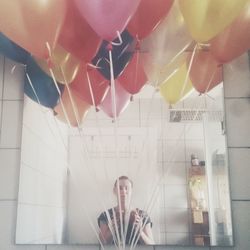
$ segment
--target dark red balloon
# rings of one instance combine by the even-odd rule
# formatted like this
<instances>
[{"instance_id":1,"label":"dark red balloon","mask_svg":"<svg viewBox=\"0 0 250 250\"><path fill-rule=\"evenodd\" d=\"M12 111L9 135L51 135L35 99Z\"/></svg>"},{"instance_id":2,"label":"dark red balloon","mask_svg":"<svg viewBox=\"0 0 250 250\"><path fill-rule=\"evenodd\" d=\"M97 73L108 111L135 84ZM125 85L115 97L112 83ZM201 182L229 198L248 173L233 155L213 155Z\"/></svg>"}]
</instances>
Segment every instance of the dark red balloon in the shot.
<instances>
[{"instance_id":1,"label":"dark red balloon","mask_svg":"<svg viewBox=\"0 0 250 250\"><path fill-rule=\"evenodd\" d=\"M145 58L144 54L137 51L134 55L132 59L121 75L118 79L120 83L125 90L131 94L135 94L138 93L145 84L147 81L147 77L144 71L142 62L143 62Z\"/></svg>"},{"instance_id":2,"label":"dark red balloon","mask_svg":"<svg viewBox=\"0 0 250 250\"><path fill-rule=\"evenodd\" d=\"M103 100L109 88L109 81L103 78L101 74L95 69L90 67L91 66L83 66L79 71L76 77L72 83L70 84L71 88L75 90L79 97L80 97L86 102L92 105L98 106ZM94 104L93 101L91 93L91 91L92 90L94 101ZM90 89L90 85L91 86L91 90ZM89 76L89 81L88 79Z\"/></svg>"},{"instance_id":3,"label":"dark red balloon","mask_svg":"<svg viewBox=\"0 0 250 250\"><path fill-rule=\"evenodd\" d=\"M64 24L63 25L58 42L63 47L75 56L81 60L83 60L86 62L90 62L95 55L101 43L101 39L93 30L86 21L82 18L73 1L68 1L68 7Z\"/></svg>"},{"instance_id":4,"label":"dark red balloon","mask_svg":"<svg viewBox=\"0 0 250 250\"><path fill-rule=\"evenodd\" d=\"M132 35L136 37L140 40L144 38L150 34L150 32L156 28L164 17L167 16L168 13L173 3L173 0L142 0L136 12L131 19L129 23L127 28Z\"/></svg>"}]
</instances>

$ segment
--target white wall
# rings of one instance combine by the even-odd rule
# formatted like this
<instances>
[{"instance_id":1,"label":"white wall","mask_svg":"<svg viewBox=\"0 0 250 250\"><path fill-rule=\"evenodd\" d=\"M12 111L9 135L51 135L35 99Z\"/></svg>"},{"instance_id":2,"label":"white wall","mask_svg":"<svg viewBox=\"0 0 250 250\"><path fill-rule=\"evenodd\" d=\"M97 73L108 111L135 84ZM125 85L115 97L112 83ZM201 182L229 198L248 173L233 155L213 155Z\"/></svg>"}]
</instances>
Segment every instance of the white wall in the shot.
<instances>
[{"instance_id":1,"label":"white wall","mask_svg":"<svg viewBox=\"0 0 250 250\"><path fill-rule=\"evenodd\" d=\"M223 250L227 249L242 250L248 250L250 247L250 188L249 184L250 174L249 168L250 158L250 131L249 127L250 121L250 75L247 55L245 55L230 64L225 66L224 70L225 86L225 97L229 161L230 170L231 192L233 215L233 220L235 239L235 247L227 248L220 247L202 248L201 249L210 249ZM21 121L22 117L23 93L23 88L21 78L17 71L12 74L7 70L11 67L9 62L0 57L0 72L2 77L0 79L0 96L1 100L0 105L1 110L0 115L1 126L0 149L0 235L0 249L9 250L17 249L40 250L52 250L59 249L68 250L93 249L98 250L99 246L78 246L34 245L14 245L16 217L19 168L20 158ZM178 250L183 249L190 250L194 247L185 248L179 247L170 247L158 246L157 249L173 249Z\"/></svg>"},{"instance_id":2,"label":"white wall","mask_svg":"<svg viewBox=\"0 0 250 250\"><path fill-rule=\"evenodd\" d=\"M67 201L67 150L68 134L67 126L54 118L52 111L47 108L43 107L32 100L26 96L24 98L24 104L22 132L20 172L18 199L17 228L16 226L16 244L29 244L56 243L58 244L63 243L65 237Z\"/></svg>"}]
</instances>

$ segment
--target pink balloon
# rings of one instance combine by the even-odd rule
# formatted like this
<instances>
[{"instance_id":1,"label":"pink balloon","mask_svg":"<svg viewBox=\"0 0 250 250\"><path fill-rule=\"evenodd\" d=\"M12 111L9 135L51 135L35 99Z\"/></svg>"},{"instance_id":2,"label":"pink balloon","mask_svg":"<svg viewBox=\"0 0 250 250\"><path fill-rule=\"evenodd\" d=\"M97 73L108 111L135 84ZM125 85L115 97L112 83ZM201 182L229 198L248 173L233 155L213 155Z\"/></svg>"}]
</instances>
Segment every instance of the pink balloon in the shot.
<instances>
[{"instance_id":1,"label":"pink balloon","mask_svg":"<svg viewBox=\"0 0 250 250\"><path fill-rule=\"evenodd\" d=\"M122 87L118 81L116 81L115 84L115 93L116 111L116 117L117 117L125 110L128 105L129 104L131 95ZM110 87L107 94L104 99L102 103L99 106L99 108L105 112L109 117L113 118L115 117L112 105L112 100L111 87Z\"/></svg>"},{"instance_id":2,"label":"pink balloon","mask_svg":"<svg viewBox=\"0 0 250 250\"><path fill-rule=\"evenodd\" d=\"M81 14L87 21L90 25L96 32L99 36L106 40L111 41L117 37L117 31L122 32L127 25L130 19L134 14L141 0L97 0L75 0L75 3L79 10Z\"/></svg>"}]
</instances>

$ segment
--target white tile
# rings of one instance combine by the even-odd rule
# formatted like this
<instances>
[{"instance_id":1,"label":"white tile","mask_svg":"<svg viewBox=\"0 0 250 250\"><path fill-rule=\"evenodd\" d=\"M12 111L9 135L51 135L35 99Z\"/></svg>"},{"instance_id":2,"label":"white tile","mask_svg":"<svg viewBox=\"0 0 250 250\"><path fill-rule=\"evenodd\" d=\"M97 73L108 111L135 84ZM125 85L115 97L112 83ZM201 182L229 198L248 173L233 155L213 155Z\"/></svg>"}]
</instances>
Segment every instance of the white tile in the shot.
<instances>
[{"instance_id":1,"label":"white tile","mask_svg":"<svg viewBox=\"0 0 250 250\"><path fill-rule=\"evenodd\" d=\"M231 198L234 199L246 199L250 200L250 173L249 169L250 159L250 149L248 148L236 149L238 148L230 148L228 153L229 153L230 178L231 190Z\"/></svg>"},{"instance_id":2,"label":"white tile","mask_svg":"<svg viewBox=\"0 0 250 250\"><path fill-rule=\"evenodd\" d=\"M174 208L176 209L167 209L165 210L166 222L166 232L171 233L188 233L189 231L188 219L189 217L189 211L186 209L180 209Z\"/></svg>"},{"instance_id":3,"label":"white tile","mask_svg":"<svg viewBox=\"0 0 250 250\"><path fill-rule=\"evenodd\" d=\"M163 129L164 129L164 138L167 140L182 140L184 139L185 131L185 124L181 123L166 123Z\"/></svg>"},{"instance_id":4,"label":"white tile","mask_svg":"<svg viewBox=\"0 0 250 250\"><path fill-rule=\"evenodd\" d=\"M177 163L179 162L174 162L166 163L165 161L163 170L164 172L164 182L165 184L174 185L184 185L187 183L186 168L185 162Z\"/></svg>"},{"instance_id":5,"label":"white tile","mask_svg":"<svg viewBox=\"0 0 250 250\"><path fill-rule=\"evenodd\" d=\"M63 198L63 182L55 177L54 178L35 169L22 165L21 170L20 176L19 193L19 197L18 195L19 202L32 204L36 204L48 206L63 206L64 199Z\"/></svg>"},{"instance_id":6,"label":"white tile","mask_svg":"<svg viewBox=\"0 0 250 250\"><path fill-rule=\"evenodd\" d=\"M1 161L0 168L0 199L17 199L18 185L18 180L20 165L20 150L12 149L0 149L0 163Z\"/></svg>"},{"instance_id":7,"label":"white tile","mask_svg":"<svg viewBox=\"0 0 250 250\"><path fill-rule=\"evenodd\" d=\"M187 200L187 186L185 185L165 185L165 202L164 207L167 208L186 208L188 207Z\"/></svg>"},{"instance_id":8,"label":"white tile","mask_svg":"<svg viewBox=\"0 0 250 250\"><path fill-rule=\"evenodd\" d=\"M21 101L4 101L3 103L2 124L1 132L0 145L1 148L16 148L20 147L21 143L22 113L23 115L23 102Z\"/></svg>"},{"instance_id":9,"label":"white tile","mask_svg":"<svg viewBox=\"0 0 250 250\"><path fill-rule=\"evenodd\" d=\"M185 139L188 140L204 140L203 125L202 123L188 123L190 124L186 124L185 129Z\"/></svg>"},{"instance_id":10,"label":"white tile","mask_svg":"<svg viewBox=\"0 0 250 250\"><path fill-rule=\"evenodd\" d=\"M0 249L3 250L46 250L46 247L43 245L15 245L15 237L16 217L16 202L12 201L0 201L0 222L1 220L0 227Z\"/></svg>"},{"instance_id":11,"label":"white tile","mask_svg":"<svg viewBox=\"0 0 250 250\"><path fill-rule=\"evenodd\" d=\"M24 86L24 66L7 58L5 58L4 85L4 99L7 100L22 100L24 91L23 92Z\"/></svg>"},{"instance_id":12,"label":"white tile","mask_svg":"<svg viewBox=\"0 0 250 250\"><path fill-rule=\"evenodd\" d=\"M139 100L133 100L135 101L130 102L126 109L119 115L119 124L128 121L126 120L130 120L137 124L139 123Z\"/></svg>"},{"instance_id":13,"label":"white tile","mask_svg":"<svg viewBox=\"0 0 250 250\"><path fill-rule=\"evenodd\" d=\"M204 160L204 141L202 140L186 140L186 146L185 151L186 149L186 161L191 161L191 156L192 154L196 155L199 160Z\"/></svg>"},{"instance_id":14,"label":"white tile","mask_svg":"<svg viewBox=\"0 0 250 250\"><path fill-rule=\"evenodd\" d=\"M45 244L43 243L52 244L60 244L63 239L63 227L64 223L62 215L63 208L46 206L42 206L28 205L24 204L22 205L18 204L18 211L16 231L16 242L22 244Z\"/></svg>"},{"instance_id":15,"label":"white tile","mask_svg":"<svg viewBox=\"0 0 250 250\"><path fill-rule=\"evenodd\" d=\"M225 101L226 115L226 130L228 142L228 146L231 147L249 147L250 145L250 131L249 127L250 121L250 98L245 98L247 99L226 99Z\"/></svg>"},{"instance_id":16,"label":"white tile","mask_svg":"<svg viewBox=\"0 0 250 250\"><path fill-rule=\"evenodd\" d=\"M4 56L0 54L0 101L2 98L3 84L3 76L4 62Z\"/></svg>"},{"instance_id":17,"label":"white tile","mask_svg":"<svg viewBox=\"0 0 250 250\"><path fill-rule=\"evenodd\" d=\"M225 97L250 97L250 74L248 56L246 52L245 54L234 60L228 64L223 65L224 84L225 92Z\"/></svg>"},{"instance_id":18,"label":"white tile","mask_svg":"<svg viewBox=\"0 0 250 250\"><path fill-rule=\"evenodd\" d=\"M164 151L164 161L171 162L181 161L181 162L185 161L185 144L184 140L172 140L170 141L166 141L163 149Z\"/></svg>"},{"instance_id":19,"label":"white tile","mask_svg":"<svg viewBox=\"0 0 250 250\"><path fill-rule=\"evenodd\" d=\"M206 100L204 95L199 95L197 92L197 95L192 97L187 98L183 101L184 109L196 109L194 110L205 109L206 107L206 103L205 99Z\"/></svg>"},{"instance_id":20,"label":"white tile","mask_svg":"<svg viewBox=\"0 0 250 250\"><path fill-rule=\"evenodd\" d=\"M142 99L141 98L139 107L140 109L140 119L145 120L160 119L162 116L162 101L159 99Z\"/></svg>"},{"instance_id":21,"label":"white tile","mask_svg":"<svg viewBox=\"0 0 250 250\"><path fill-rule=\"evenodd\" d=\"M250 249L250 202L240 202L234 201L232 202L234 229L233 227L234 234L235 246L234 250L245 250Z\"/></svg>"},{"instance_id":22,"label":"white tile","mask_svg":"<svg viewBox=\"0 0 250 250\"><path fill-rule=\"evenodd\" d=\"M187 233L167 233L167 244L172 245L190 245L190 243L189 234Z\"/></svg>"}]
</instances>

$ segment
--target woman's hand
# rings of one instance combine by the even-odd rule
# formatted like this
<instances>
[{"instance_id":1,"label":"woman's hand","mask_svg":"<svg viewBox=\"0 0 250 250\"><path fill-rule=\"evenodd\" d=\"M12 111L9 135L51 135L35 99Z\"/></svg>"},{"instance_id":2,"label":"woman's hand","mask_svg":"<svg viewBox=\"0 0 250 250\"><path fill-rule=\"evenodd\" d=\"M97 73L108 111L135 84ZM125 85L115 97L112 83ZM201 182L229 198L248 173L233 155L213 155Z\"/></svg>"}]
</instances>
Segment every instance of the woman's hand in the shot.
<instances>
[{"instance_id":1,"label":"woman's hand","mask_svg":"<svg viewBox=\"0 0 250 250\"><path fill-rule=\"evenodd\" d=\"M135 229L137 232L141 232L143 225L142 218L139 214L137 210L135 210L134 217L134 223Z\"/></svg>"}]
</instances>

